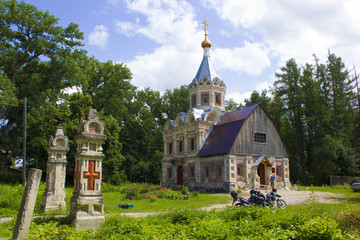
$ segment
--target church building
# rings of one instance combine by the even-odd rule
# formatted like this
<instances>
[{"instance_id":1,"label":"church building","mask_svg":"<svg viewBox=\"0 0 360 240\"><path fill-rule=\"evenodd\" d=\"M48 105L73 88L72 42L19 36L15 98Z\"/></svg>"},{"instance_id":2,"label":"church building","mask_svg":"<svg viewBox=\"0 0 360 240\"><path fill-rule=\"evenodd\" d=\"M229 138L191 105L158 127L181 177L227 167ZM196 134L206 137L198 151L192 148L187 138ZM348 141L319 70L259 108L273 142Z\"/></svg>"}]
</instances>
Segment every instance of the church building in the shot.
<instances>
[{"instance_id":1,"label":"church building","mask_svg":"<svg viewBox=\"0 0 360 240\"><path fill-rule=\"evenodd\" d=\"M239 110L225 112L225 101L226 85L218 76L210 57L211 42L207 38L207 24L204 20L205 39L201 45L204 50L203 59L193 81L189 84L190 104L188 112L179 112L175 120L168 120L165 124L163 133L164 147L164 156L162 162L162 176L161 185L167 187L186 186L190 189L202 189L207 191L228 192L246 187L257 188L270 186L271 180L275 178L275 185L279 187L290 187L289 174L289 155L285 145L273 121L260 103Z\"/></svg>"}]
</instances>

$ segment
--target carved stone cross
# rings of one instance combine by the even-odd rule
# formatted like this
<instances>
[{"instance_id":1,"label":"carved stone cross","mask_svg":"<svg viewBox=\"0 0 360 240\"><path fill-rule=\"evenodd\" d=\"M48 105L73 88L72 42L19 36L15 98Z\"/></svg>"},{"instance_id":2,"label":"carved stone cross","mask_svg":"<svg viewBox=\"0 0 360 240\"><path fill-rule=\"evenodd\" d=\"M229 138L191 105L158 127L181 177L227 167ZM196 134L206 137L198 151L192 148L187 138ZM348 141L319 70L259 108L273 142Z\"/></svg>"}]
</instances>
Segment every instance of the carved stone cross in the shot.
<instances>
[{"instance_id":1,"label":"carved stone cross","mask_svg":"<svg viewBox=\"0 0 360 240\"><path fill-rule=\"evenodd\" d=\"M95 172L95 162L94 160L90 160L89 163L89 172L83 173L83 178L87 178L88 180L87 190L94 190L95 182L95 180L100 178L100 172Z\"/></svg>"}]
</instances>

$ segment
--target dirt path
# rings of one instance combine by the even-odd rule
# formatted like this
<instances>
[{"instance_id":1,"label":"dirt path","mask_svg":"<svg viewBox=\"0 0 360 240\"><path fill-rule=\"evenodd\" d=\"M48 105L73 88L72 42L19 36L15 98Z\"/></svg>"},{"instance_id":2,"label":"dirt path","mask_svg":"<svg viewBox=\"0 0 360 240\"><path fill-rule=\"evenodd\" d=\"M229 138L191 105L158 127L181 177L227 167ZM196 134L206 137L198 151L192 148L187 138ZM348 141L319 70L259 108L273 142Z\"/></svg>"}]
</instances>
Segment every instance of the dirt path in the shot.
<instances>
[{"instance_id":1,"label":"dirt path","mask_svg":"<svg viewBox=\"0 0 360 240\"><path fill-rule=\"evenodd\" d=\"M308 191L304 191L284 190L279 190L278 193L281 197L281 198L285 200L288 205L296 205L308 202L312 198L312 192ZM343 197L343 195L335 194L336 193L320 192L314 192L315 196L319 203L338 203L342 202L338 199ZM230 199L229 203L225 204L217 204L207 207L201 208L205 210L219 209L223 209L227 207L227 206L231 206L232 201ZM242 195L242 197L247 198L249 198L250 194L245 194L247 195ZM264 193L266 192L264 191L260 191Z\"/></svg>"},{"instance_id":2,"label":"dirt path","mask_svg":"<svg viewBox=\"0 0 360 240\"><path fill-rule=\"evenodd\" d=\"M305 191L283 190L279 190L278 193L287 203L289 205L296 205L300 204L305 203L311 198L311 191ZM337 199L344 197L342 195L325 192L315 192L315 195L319 203L340 203L341 201ZM229 194L223 194L229 197L229 202L225 204L215 204L211 206L202 208L200 209L207 210L220 209L224 209L228 206L231 206L232 201ZM137 213L123 213L119 214L132 217L145 217L145 216L158 214L158 212L139 212ZM12 218L0 218L0 224L4 222L11 221ZM248 198L249 194L241 196ZM261 191L264 193L266 191Z\"/></svg>"}]
</instances>

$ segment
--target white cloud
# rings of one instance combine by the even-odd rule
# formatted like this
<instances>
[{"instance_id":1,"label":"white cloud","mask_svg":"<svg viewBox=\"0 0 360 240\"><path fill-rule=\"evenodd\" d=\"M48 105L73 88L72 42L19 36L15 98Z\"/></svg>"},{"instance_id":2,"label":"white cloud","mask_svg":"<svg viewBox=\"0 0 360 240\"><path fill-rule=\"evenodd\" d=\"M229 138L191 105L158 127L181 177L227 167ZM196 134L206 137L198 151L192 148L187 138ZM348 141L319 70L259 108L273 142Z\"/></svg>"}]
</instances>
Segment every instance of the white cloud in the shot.
<instances>
[{"instance_id":1,"label":"white cloud","mask_svg":"<svg viewBox=\"0 0 360 240\"><path fill-rule=\"evenodd\" d=\"M133 81L131 83L141 88L150 87L164 92L164 90L169 89L177 88L184 84L189 84L195 76L197 70L195 66L199 66L201 59L201 54L196 51L181 52L174 46L165 46L156 49L153 53L149 54L139 55L132 61L127 63L128 67L133 71Z\"/></svg>"},{"instance_id":2,"label":"white cloud","mask_svg":"<svg viewBox=\"0 0 360 240\"><path fill-rule=\"evenodd\" d=\"M232 99L235 101L233 102L240 103L244 103L244 101L246 98L249 99L251 95L252 92L250 91L246 92L242 92L244 93L236 92L227 92L226 95L226 100Z\"/></svg>"},{"instance_id":3,"label":"white cloud","mask_svg":"<svg viewBox=\"0 0 360 240\"><path fill-rule=\"evenodd\" d=\"M137 19L132 23L117 22L118 32L127 36L142 35L161 45L160 47L154 49L149 53L142 53L137 55L133 60L126 63L133 73L133 78L132 83L140 88L149 87L163 92L167 89L177 88L184 84L189 84L194 77L202 57L202 51L200 44L204 38L204 34L194 16L192 7L184 1L166 0L138 0L134 1L127 1L127 6L129 11L143 15L146 20L141 21Z\"/></svg>"},{"instance_id":4,"label":"white cloud","mask_svg":"<svg viewBox=\"0 0 360 240\"><path fill-rule=\"evenodd\" d=\"M214 54L214 59L216 59L216 66L219 70L223 69L227 69L235 71L240 71L245 72L252 75L257 75L261 74L264 68L270 66L270 60L267 55L265 48L262 44L245 42L242 48L237 47L232 49L228 49L216 48Z\"/></svg>"},{"instance_id":5,"label":"white cloud","mask_svg":"<svg viewBox=\"0 0 360 240\"><path fill-rule=\"evenodd\" d=\"M124 35L128 37L131 37L135 35L134 30L135 27L133 23L129 22L123 22L119 21L117 22L116 23L116 28L117 32Z\"/></svg>"},{"instance_id":6,"label":"white cloud","mask_svg":"<svg viewBox=\"0 0 360 240\"><path fill-rule=\"evenodd\" d=\"M360 2L355 0L340 1L336 0L320 0L316 1L310 0L299 1L279 0L274 1L260 0L255 0L250 2L245 0L230 0L226 1L214 0L204 0L202 5L215 9L219 16L224 20L228 21L236 29L243 27L247 28L260 35L264 43L269 47L269 51L274 56L278 56L282 63L291 58L295 58L298 63L312 62L312 54L314 53L320 57L320 60L325 60L329 48L334 53L338 55L347 56L351 62L356 62L360 61L360 48L354 49L355 42L360 38L360 14L358 13L360 8Z\"/></svg>"},{"instance_id":7,"label":"white cloud","mask_svg":"<svg viewBox=\"0 0 360 240\"><path fill-rule=\"evenodd\" d=\"M106 48L107 46L108 40L110 37L109 30L106 26L102 25L97 25L89 35L88 41L89 45L97 46L102 48Z\"/></svg>"}]
</instances>

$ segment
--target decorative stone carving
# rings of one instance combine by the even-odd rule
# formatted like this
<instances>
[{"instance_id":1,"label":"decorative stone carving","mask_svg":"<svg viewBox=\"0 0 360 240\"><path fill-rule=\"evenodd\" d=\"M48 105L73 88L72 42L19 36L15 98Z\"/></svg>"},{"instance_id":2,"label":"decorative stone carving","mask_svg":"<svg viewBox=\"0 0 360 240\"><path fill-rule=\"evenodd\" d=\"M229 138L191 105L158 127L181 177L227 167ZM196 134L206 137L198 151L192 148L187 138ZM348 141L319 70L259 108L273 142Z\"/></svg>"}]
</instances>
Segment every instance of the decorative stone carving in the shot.
<instances>
[{"instance_id":1,"label":"decorative stone carving","mask_svg":"<svg viewBox=\"0 0 360 240\"><path fill-rule=\"evenodd\" d=\"M61 125L59 125L55 133L55 136L51 136L49 140L48 155L46 179L46 187L45 191L43 195L42 207L42 211L47 212L45 211L60 209L66 209L65 196L66 198L65 187L66 165L67 165L66 156L69 150L68 145L68 138L64 134L63 129Z\"/></svg>"},{"instance_id":2,"label":"decorative stone carving","mask_svg":"<svg viewBox=\"0 0 360 240\"><path fill-rule=\"evenodd\" d=\"M102 161L104 157L102 146L106 139L104 132L104 124L99 119L95 109L90 109L86 119L85 120L81 119L78 128L78 134L74 137L77 144L77 152L75 155L74 191L71 201L70 215L75 221L76 228L80 230L91 229L97 230L104 221L104 203L101 192L102 166Z\"/></svg>"}]
</instances>

